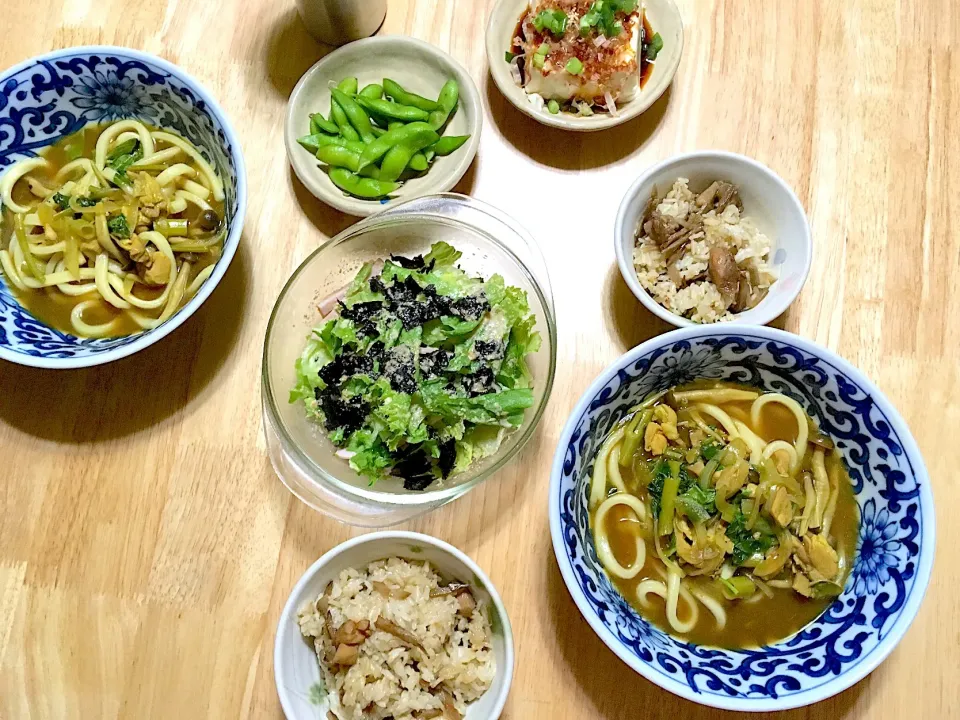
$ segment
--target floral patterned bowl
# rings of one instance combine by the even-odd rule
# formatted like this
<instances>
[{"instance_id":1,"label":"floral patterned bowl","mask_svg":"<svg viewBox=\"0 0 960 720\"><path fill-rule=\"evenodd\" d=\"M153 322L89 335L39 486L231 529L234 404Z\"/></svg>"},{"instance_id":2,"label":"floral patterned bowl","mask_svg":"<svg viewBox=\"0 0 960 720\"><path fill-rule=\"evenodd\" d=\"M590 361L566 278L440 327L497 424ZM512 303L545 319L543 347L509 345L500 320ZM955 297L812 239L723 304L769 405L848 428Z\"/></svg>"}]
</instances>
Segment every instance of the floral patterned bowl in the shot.
<instances>
[{"instance_id":1,"label":"floral patterned bowl","mask_svg":"<svg viewBox=\"0 0 960 720\"><path fill-rule=\"evenodd\" d=\"M903 420L882 393L854 367L830 351L789 333L769 328L729 325L676 330L632 349L604 371L582 397L562 433L553 464L549 500L549 516L554 549L566 586L584 617L609 648L638 673L675 694L706 705L742 711L782 710L806 705L837 694L866 676L894 649L916 615L930 579L935 543L934 508L927 472L915 442ZM849 468L861 519L855 564L842 596L818 619L791 638L763 648L738 651L694 645L671 637L644 620L622 599L601 568L588 527L587 484L598 443L631 406L650 393L700 378L723 379L791 395L834 438Z\"/></svg>"},{"instance_id":2,"label":"floral patterned bowl","mask_svg":"<svg viewBox=\"0 0 960 720\"><path fill-rule=\"evenodd\" d=\"M0 73L0 175L11 165L91 123L105 122L132 117L176 132L195 144L224 178L226 215L230 230L221 256L212 275L189 302L166 322L153 330L119 338L81 339L46 326L23 309L0 276L0 358L25 365L48 368L76 368L100 364L124 357L148 346L175 330L206 300L226 272L239 244L246 204L246 177L240 146L226 116L206 90L182 70L157 57L120 47L80 47L56 51L27 61Z\"/></svg>"}]
</instances>

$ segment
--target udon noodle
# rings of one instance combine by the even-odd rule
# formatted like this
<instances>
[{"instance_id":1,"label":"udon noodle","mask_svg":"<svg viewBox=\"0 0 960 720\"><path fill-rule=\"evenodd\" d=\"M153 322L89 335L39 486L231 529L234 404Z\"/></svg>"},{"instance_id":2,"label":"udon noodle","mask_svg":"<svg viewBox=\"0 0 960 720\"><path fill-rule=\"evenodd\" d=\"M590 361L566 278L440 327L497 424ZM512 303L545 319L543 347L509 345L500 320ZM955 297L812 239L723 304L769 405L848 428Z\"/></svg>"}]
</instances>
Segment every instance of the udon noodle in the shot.
<instances>
[{"instance_id":1,"label":"udon noodle","mask_svg":"<svg viewBox=\"0 0 960 720\"><path fill-rule=\"evenodd\" d=\"M753 647L787 638L824 611L843 589L856 545L857 517L851 486L841 456L794 399L779 393L762 393L745 386L701 383L652 396L636 407L607 436L596 455L588 494L597 556L615 585L640 613L669 632L701 644L729 647Z\"/></svg>"},{"instance_id":2,"label":"udon noodle","mask_svg":"<svg viewBox=\"0 0 960 720\"><path fill-rule=\"evenodd\" d=\"M92 125L46 149L43 155L18 162L0 176L0 269L22 305L47 324L83 338L126 335L155 327L173 315L208 279L221 252L226 231L223 181L195 146L176 134L148 126L136 120L121 120L105 126Z\"/></svg>"}]
</instances>

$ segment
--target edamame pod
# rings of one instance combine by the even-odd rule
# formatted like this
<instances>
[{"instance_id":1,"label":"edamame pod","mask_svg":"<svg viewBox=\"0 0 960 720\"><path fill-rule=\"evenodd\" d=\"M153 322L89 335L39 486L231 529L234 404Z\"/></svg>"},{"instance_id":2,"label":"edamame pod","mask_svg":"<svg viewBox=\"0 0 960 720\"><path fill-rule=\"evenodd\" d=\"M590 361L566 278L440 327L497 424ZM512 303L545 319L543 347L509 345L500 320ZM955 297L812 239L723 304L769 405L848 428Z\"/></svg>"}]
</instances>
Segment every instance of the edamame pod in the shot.
<instances>
[{"instance_id":1,"label":"edamame pod","mask_svg":"<svg viewBox=\"0 0 960 720\"><path fill-rule=\"evenodd\" d=\"M298 143L314 155L321 146L334 145L348 147L358 153L364 149L365 145L362 141L350 141L338 135L330 135L321 133L298 138Z\"/></svg>"},{"instance_id":2,"label":"edamame pod","mask_svg":"<svg viewBox=\"0 0 960 720\"><path fill-rule=\"evenodd\" d=\"M343 191L349 194L362 199L378 199L396 191L399 187L399 183L393 182L387 182L371 178L360 177L343 168L331 167L329 173L332 182Z\"/></svg>"},{"instance_id":3,"label":"edamame pod","mask_svg":"<svg viewBox=\"0 0 960 720\"><path fill-rule=\"evenodd\" d=\"M324 118L322 114L318 113L314 113L310 115L310 126L311 134L323 133L327 133L335 135L339 134L339 130L336 124Z\"/></svg>"},{"instance_id":4,"label":"edamame pod","mask_svg":"<svg viewBox=\"0 0 960 720\"><path fill-rule=\"evenodd\" d=\"M375 138L372 129L369 117L360 105L351 97L336 87L331 91L334 101L343 111L350 123L357 132L361 140L366 143L372 142Z\"/></svg>"},{"instance_id":5,"label":"edamame pod","mask_svg":"<svg viewBox=\"0 0 960 720\"><path fill-rule=\"evenodd\" d=\"M388 153L394 146L401 145L412 147L412 154L438 141L440 136L424 122L414 122L389 131L366 146L361 157L360 167L362 168L375 162ZM403 166L397 172L397 176L403 171Z\"/></svg>"},{"instance_id":6,"label":"edamame pod","mask_svg":"<svg viewBox=\"0 0 960 720\"><path fill-rule=\"evenodd\" d=\"M440 138L431 148L438 156L445 156L450 154L460 148L470 137L468 134L461 136L445 136Z\"/></svg>"},{"instance_id":7,"label":"edamame pod","mask_svg":"<svg viewBox=\"0 0 960 720\"><path fill-rule=\"evenodd\" d=\"M359 85L357 77L348 77L341 80L337 87L340 91L348 95L353 96L357 95Z\"/></svg>"},{"instance_id":8,"label":"edamame pod","mask_svg":"<svg viewBox=\"0 0 960 720\"><path fill-rule=\"evenodd\" d=\"M364 97L372 99L382 99L384 89L380 84L372 83L365 86L359 93L359 97Z\"/></svg>"},{"instance_id":9,"label":"edamame pod","mask_svg":"<svg viewBox=\"0 0 960 720\"><path fill-rule=\"evenodd\" d=\"M450 116L455 110L457 106L459 97L459 88L458 84L455 80L451 79L444 84L438 98L438 102L440 109L433 111L429 114L428 122L432 128L439 131L447 122Z\"/></svg>"},{"instance_id":10,"label":"edamame pod","mask_svg":"<svg viewBox=\"0 0 960 720\"><path fill-rule=\"evenodd\" d=\"M408 164L407 167L416 172L423 172L427 170L429 166L428 160L423 152L418 152L413 155Z\"/></svg>"},{"instance_id":11,"label":"edamame pod","mask_svg":"<svg viewBox=\"0 0 960 720\"><path fill-rule=\"evenodd\" d=\"M407 91L395 81L388 79L383 79L383 90L385 95L401 105L406 105L415 107L428 112L436 110L440 108L440 103Z\"/></svg>"},{"instance_id":12,"label":"edamame pod","mask_svg":"<svg viewBox=\"0 0 960 720\"><path fill-rule=\"evenodd\" d=\"M382 180L391 181L398 179L415 155L421 150L428 146L433 144L436 140L431 141L431 136L436 137L436 133L429 130L411 133L395 144L385 155L380 168L380 176Z\"/></svg>"},{"instance_id":13,"label":"edamame pod","mask_svg":"<svg viewBox=\"0 0 960 720\"><path fill-rule=\"evenodd\" d=\"M360 153L357 149L346 146L330 145L319 148L316 154L317 159L332 167L339 167L347 169L357 174L376 179L380 177L379 168L375 165L370 165L359 171Z\"/></svg>"},{"instance_id":14,"label":"edamame pod","mask_svg":"<svg viewBox=\"0 0 960 720\"><path fill-rule=\"evenodd\" d=\"M356 100L364 109L383 118L390 120L397 120L405 122L426 121L429 117L429 113L425 111L415 107L404 105L389 101L361 97Z\"/></svg>"},{"instance_id":15,"label":"edamame pod","mask_svg":"<svg viewBox=\"0 0 960 720\"><path fill-rule=\"evenodd\" d=\"M337 102L335 98L331 99L331 116L338 127L340 135L349 140L361 140L360 136L350 123L342 107Z\"/></svg>"}]
</instances>

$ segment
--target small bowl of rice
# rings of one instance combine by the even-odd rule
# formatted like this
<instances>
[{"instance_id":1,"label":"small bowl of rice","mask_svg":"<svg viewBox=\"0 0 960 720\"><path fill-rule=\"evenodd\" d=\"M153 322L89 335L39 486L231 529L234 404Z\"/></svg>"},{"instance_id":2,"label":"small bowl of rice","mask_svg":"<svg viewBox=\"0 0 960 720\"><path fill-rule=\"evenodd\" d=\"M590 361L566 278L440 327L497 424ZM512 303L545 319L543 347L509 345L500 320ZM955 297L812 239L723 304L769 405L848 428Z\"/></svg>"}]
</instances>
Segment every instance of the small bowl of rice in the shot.
<instances>
[{"instance_id":1,"label":"small bowl of rice","mask_svg":"<svg viewBox=\"0 0 960 720\"><path fill-rule=\"evenodd\" d=\"M677 327L733 321L762 326L779 317L798 296L812 265L812 240L806 213L792 189L771 169L745 156L721 151L702 151L676 156L646 170L632 185L621 202L615 226L615 248L619 269L628 287L649 311Z\"/></svg>"},{"instance_id":2,"label":"small bowl of rice","mask_svg":"<svg viewBox=\"0 0 960 720\"><path fill-rule=\"evenodd\" d=\"M468 556L450 545L429 536L410 532L387 531L360 536L335 547L310 567L295 586L283 610L277 632L274 656L274 672L281 705L289 720L497 720L504 708L513 676L514 654L511 625L499 595L487 576Z\"/></svg>"}]
</instances>

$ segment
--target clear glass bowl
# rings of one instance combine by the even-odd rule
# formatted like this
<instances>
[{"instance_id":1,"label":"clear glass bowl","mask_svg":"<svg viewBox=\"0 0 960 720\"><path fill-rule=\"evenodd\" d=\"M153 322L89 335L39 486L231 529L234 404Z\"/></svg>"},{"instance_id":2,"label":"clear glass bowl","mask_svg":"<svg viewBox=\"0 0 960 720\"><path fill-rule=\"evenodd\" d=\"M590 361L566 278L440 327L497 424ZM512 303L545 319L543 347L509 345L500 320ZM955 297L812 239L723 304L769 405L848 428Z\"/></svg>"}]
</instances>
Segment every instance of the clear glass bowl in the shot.
<instances>
[{"instance_id":1,"label":"clear glass bowl","mask_svg":"<svg viewBox=\"0 0 960 720\"><path fill-rule=\"evenodd\" d=\"M552 293L543 256L532 237L507 215L477 200L454 193L418 198L357 223L311 254L299 267L285 285L273 309L267 329L262 366L262 395L264 426L270 460L279 477L292 493L311 507L344 522L365 527L382 527L402 522L464 495L507 463L531 437L540 420L552 388L556 362L556 330ZM364 263L383 259L391 254L412 255L426 253L432 243L443 239L464 253L458 264L467 272L485 277L499 272L508 284L526 290L543 342L540 351L528 357L534 384L534 405L527 410L523 425L507 436L496 454L420 492L406 491L398 479L386 478L373 485L353 471L346 461L336 456L337 448L327 440L323 428L307 418L302 404L287 402L290 389L295 385L295 363L312 329L321 322L317 304L345 287Z\"/></svg>"}]
</instances>

